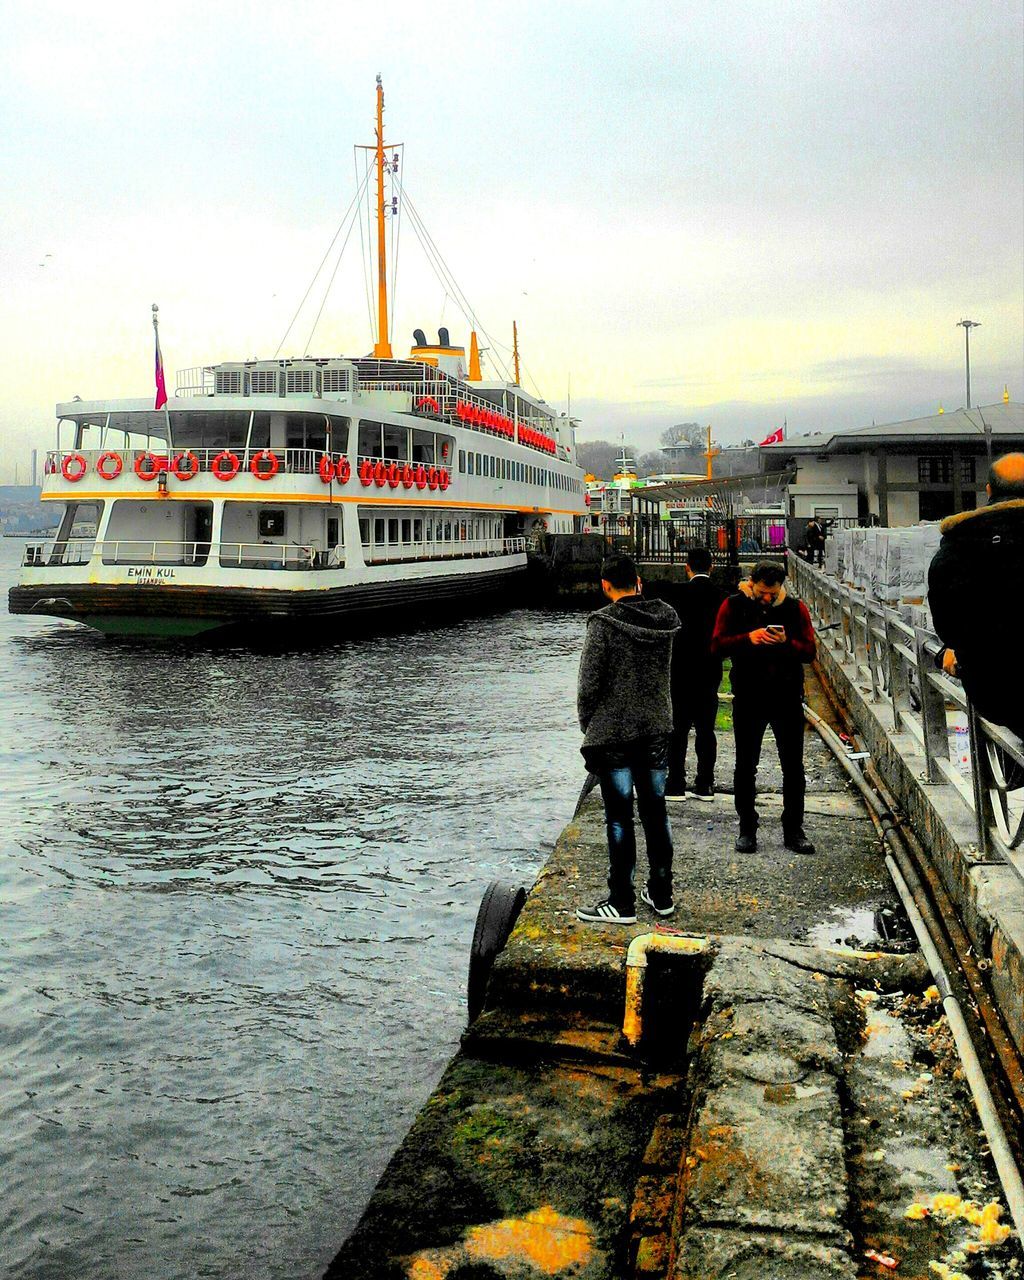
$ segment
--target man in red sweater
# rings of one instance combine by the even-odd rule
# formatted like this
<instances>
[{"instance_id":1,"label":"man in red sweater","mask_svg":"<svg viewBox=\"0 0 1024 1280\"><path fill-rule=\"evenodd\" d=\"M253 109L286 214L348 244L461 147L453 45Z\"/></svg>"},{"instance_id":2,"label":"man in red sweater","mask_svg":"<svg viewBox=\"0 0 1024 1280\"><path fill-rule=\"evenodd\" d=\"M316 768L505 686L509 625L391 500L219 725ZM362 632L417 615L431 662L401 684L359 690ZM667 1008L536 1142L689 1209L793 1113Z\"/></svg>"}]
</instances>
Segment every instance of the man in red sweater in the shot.
<instances>
[{"instance_id":1,"label":"man in red sweater","mask_svg":"<svg viewBox=\"0 0 1024 1280\"><path fill-rule=\"evenodd\" d=\"M757 849L756 773L765 729L772 728L783 772L783 831L785 848L806 855L816 850L803 831L805 780L803 765L803 664L814 660L816 640L807 606L785 592L785 567L769 562L757 564L746 582L723 603L717 617L711 644L712 655L730 659L736 760L734 776L734 798L740 825L735 850L749 854Z\"/></svg>"}]
</instances>

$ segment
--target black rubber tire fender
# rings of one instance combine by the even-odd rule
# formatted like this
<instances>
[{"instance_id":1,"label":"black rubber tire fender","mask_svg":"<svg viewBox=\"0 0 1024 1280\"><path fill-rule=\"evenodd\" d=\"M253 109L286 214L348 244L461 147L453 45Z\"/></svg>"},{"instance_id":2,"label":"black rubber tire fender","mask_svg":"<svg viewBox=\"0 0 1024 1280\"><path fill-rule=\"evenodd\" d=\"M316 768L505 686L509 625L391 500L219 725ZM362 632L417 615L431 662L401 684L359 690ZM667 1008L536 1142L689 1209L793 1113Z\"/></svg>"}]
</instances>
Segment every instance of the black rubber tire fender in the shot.
<instances>
[{"instance_id":1,"label":"black rubber tire fender","mask_svg":"<svg viewBox=\"0 0 1024 1280\"><path fill-rule=\"evenodd\" d=\"M484 1008L486 989L495 959L504 947L513 929L527 897L526 889L501 881L492 881L485 889L478 912L471 947L467 991L468 1018L471 1024Z\"/></svg>"}]
</instances>

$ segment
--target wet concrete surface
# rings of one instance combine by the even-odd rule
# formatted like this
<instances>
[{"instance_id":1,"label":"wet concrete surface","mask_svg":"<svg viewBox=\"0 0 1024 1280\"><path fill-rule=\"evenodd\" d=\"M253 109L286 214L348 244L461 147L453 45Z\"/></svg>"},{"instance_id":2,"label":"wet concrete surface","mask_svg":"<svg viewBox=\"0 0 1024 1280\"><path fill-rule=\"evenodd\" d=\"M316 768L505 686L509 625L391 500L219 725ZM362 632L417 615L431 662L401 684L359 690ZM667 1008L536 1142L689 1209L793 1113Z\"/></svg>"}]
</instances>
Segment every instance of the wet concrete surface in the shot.
<instances>
[{"instance_id":1,"label":"wet concrete surface","mask_svg":"<svg viewBox=\"0 0 1024 1280\"><path fill-rule=\"evenodd\" d=\"M1019 1277L1020 1249L1006 1234L993 1171L922 956L885 953L874 934L874 910L895 900L872 823L823 743L808 736L808 834L819 848L812 857L782 849L779 796L771 793L773 748L766 744L759 851L736 855L732 798L671 800L676 915L666 923L640 904L635 927L583 924L574 909L604 897L607 860L602 808L595 795L564 830L491 973L485 1010L463 1037L463 1048L391 1165L330 1275L426 1280L535 1280L542 1276L603 1280L861 1280L886 1274L919 1280ZM638 934L682 934L704 939L699 955L649 957L639 1045L623 1039L627 948ZM723 741L718 781L728 784L729 748ZM646 863L641 838L637 878L642 885Z\"/></svg>"}]
</instances>

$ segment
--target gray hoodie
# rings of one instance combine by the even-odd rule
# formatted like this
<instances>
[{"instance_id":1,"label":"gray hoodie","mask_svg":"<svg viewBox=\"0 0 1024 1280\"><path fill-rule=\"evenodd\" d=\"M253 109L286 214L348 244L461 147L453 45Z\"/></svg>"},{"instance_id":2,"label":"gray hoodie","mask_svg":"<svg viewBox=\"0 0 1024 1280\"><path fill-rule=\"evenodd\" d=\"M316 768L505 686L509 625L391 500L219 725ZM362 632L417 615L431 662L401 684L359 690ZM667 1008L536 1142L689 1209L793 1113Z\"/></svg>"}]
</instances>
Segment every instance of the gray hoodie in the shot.
<instances>
[{"instance_id":1,"label":"gray hoodie","mask_svg":"<svg viewBox=\"0 0 1024 1280\"><path fill-rule=\"evenodd\" d=\"M623 743L670 733L673 727L670 682L671 643L681 624L676 612L662 600L629 596L590 615L581 659L578 684L578 716L584 735L584 748L612 743Z\"/></svg>"}]
</instances>

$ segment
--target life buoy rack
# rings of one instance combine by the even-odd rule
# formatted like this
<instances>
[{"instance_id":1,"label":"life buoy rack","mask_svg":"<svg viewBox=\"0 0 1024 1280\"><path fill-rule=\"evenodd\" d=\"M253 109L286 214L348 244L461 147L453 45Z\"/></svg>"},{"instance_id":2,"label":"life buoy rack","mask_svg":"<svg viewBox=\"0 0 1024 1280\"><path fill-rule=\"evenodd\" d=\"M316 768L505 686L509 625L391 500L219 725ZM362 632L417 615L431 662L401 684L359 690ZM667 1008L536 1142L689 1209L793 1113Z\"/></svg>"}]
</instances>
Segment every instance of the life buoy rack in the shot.
<instances>
[{"instance_id":1,"label":"life buoy rack","mask_svg":"<svg viewBox=\"0 0 1024 1280\"><path fill-rule=\"evenodd\" d=\"M230 481L238 474L241 468L241 462L237 454L228 450L224 450L214 458L211 467L212 475L220 481Z\"/></svg>"},{"instance_id":2,"label":"life buoy rack","mask_svg":"<svg viewBox=\"0 0 1024 1280\"><path fill-rule=\"evenodd\" d=\"M97 474L103 479L108 481L116 478L120 475L123 468L123 460L120 454L113 451L106 451L97 459L96 468ZM114 469L109 471L105 468L108 461L114 463Z\"/></svg>"},{"instance_id":3,"label":"life buoy rack","mask_svg":"<svg viewBox=\"0 0 1024 1280\"><path fill-rule=\"evenodd\" d=\"M329 484L335 478L335 465L328 454L324 454L321 458L318 465L318 473L321 480L324 484Z\"/></svg>"},{"instance_id":4,"label":"life buoy rack","mask_svg":"<svg viewBox=\"0 0 1024 1280\"><path fill-rule=\"evenodd\" d=\"M150 451L144 451L137 456L134 463L134 470L137 477L145 482L152 482L164 469L166 462Z\"/></svg>"},{"instance_id":5,"label":"life buoy rack","mask_svg":"<svg viewBox=\"0 0 1024 1280\"><path fill-rule=\"evenodd\" d=\"M61 472L65 480L75 483L81 480L87 472L89 466L84 456L79 453L66 455L61 463Z\"/></svg>"},{"instance_id":6,"label":"life buoy rack","mask_svg":"<svg viewBox=\"0 0 1024 1280\"><path fill-rule=\"evenodd\" d=\"M251 473L257 480L267 481L273 478L278 472L280 468L280 463L275 453L269 449L261 449L253 456L250 466ZM263 470L261 464L267 462L268 469Z\"/></svg>"},{"instance_id":7,"label":"life buoy rack","mask_svg":"<svg viewBox=\"0 0 1024 1280\"><path fill-rule=\"evenodd\" d=\"M421 463L415 468L414 481L417 489L421 490L427 487L427 472L425 467Z\"/></svg>"},{"instance_id":8,"label":"life buoy rack","mask_svg":"<svg viewBox=\"0 0 1024 1280\"><path fill-rule=\"evenodd\" d=\"M351 465L347 457L343 457L336 463L335 468L336 479L340 485L346 485L351 477Z\"/></svg>"},{"instance_id":9,"label":"life buoy rack","mask_svg":"<svg viewBox=\"0 0 1024 1280\"><path fill-rule=\"evenodd\" d=\"M195 453L190 450L185 450L174 457L171 466L172 472L179 481L185 482L195 478L201 469L199 460ZM184 463L188 463L188 470L183 469Z\"/></svg>"},{"instance_id":10,"label":"life buoy rack","mask_svg":"<svg viewBox=\"0 0 1024 1280\"><path fill-rule=\"evenodd\" d=\"M374 482L374 465L369 459L365 459L359 464L358 476L361 483L364 487L368 487Z\"/></svg>"}]
</instances>

